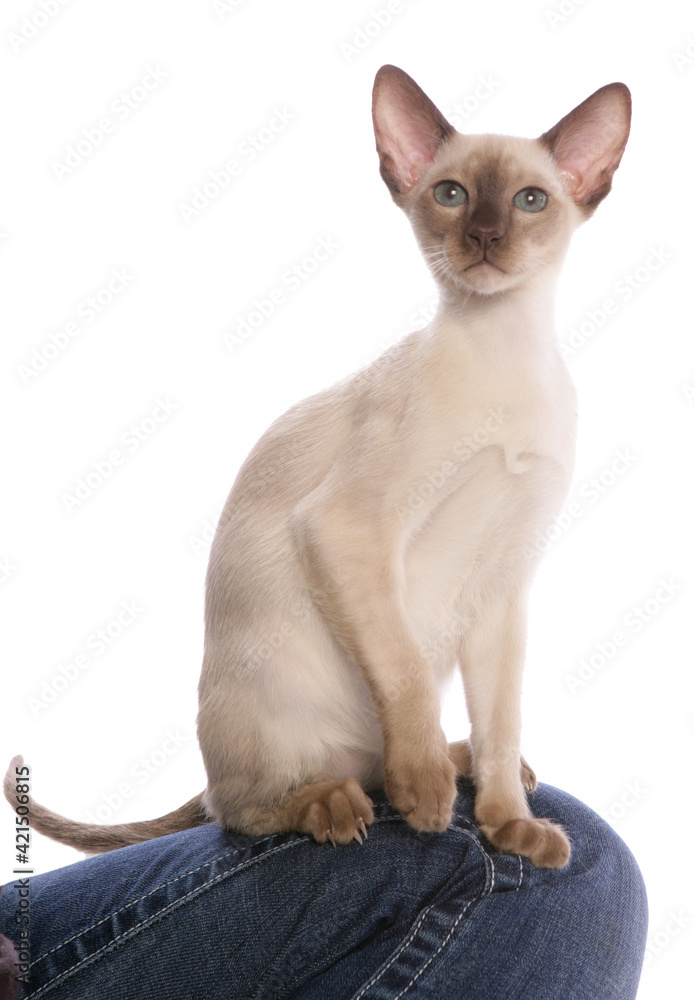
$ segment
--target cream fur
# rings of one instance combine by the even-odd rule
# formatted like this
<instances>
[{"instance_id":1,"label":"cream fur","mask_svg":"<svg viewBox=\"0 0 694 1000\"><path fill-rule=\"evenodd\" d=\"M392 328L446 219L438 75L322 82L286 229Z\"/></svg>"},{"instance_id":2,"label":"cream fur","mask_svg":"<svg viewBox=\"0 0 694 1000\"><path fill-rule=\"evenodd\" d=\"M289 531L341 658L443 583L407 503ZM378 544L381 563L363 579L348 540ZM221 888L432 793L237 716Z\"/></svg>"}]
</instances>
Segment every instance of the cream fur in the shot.
<instances>
[{"instance_id":1,"label":"cream fur","mask_svg":"<svg viewBox=\"0 0 694 1000\"><path fill-rule=\"evenodd\" d=\"M476 816L483 831L499 849L526 854L536 865L561 866L569 857L569 842L559 827L532 817L525 794L536 778L520 755L520 687L524 659L527 592L536 563L532 541L561 507L572 475L576 412L575 392L558 350L553 331L553 290L572 233L607 191L628 135L629 93L620 83L603 88L538 140L458 135L406 73L383 66L374 86L374 122L383 178L406 215L441 290L441 305L431 325L400 342L363 371L294 407L272 425L246 460L227 500L212 547L207 580L205 651L199 690L198 733L209 782L201 802L208 814L230 829L255 834L294 828L334 842L361 839L373 814L364 790L384 785L394 806L418 830L443 830L450 820L457 773L472 777L476 785ZM472 726L469 742L448 747L439 723L441 689L459 663ZM514 194L530 185L549 196L545 210L531 214L514 207ZM442 180L464 186L468 202L458 207L441 206L433 193ZM61 820L43 812L44 830L58 837Z\"/></svg>"}]
</instances>

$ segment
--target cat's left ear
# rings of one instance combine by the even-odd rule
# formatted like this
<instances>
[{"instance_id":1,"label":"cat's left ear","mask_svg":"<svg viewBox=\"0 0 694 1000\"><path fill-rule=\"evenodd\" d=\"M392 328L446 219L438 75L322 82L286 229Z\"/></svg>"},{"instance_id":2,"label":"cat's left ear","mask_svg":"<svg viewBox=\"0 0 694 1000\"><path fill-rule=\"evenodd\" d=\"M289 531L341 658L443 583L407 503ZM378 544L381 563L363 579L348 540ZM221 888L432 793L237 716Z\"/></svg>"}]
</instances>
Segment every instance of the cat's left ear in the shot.
<instances>
[{"instance_id":1,"label":"cat's left ear","mask_svg":"<svg viewBox=\"0 0 694 1000\"><path fill-rule=\"evenodd\" d=\"M619 164L629 135L631 112L631 99L629 89L622 83L612 83L601 88L540 137L540 141L550 150L565 181L568 190L576 204L588 212L592 211L610 190L613 175Z\"/></svg>"},{"instance_id":2,"label":"cat's left ear","mask_svg":"<svg viewBox=\"0 0 694 1000\"><path fill-rule=\"evenodd\" d=\"M374 81L372 113L381 175L394 196L405 193L416 186L424 169L434 158L441 143L455 131L438 109L409 75L397 67L388 64L380 68Z\"/></svg>"}]
</instances>

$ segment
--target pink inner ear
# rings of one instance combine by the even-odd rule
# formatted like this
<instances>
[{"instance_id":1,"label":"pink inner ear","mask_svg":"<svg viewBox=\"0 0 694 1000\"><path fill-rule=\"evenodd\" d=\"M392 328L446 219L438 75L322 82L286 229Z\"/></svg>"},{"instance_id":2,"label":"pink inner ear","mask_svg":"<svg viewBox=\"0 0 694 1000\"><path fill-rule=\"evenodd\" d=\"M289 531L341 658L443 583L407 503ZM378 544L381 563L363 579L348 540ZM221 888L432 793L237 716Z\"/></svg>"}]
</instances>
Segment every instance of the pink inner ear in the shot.
<instances>
[{"instance_id":1,"label":"pink inner ear","mask_svg":"<svg viewBox=\"0 0 694 1000\"><path fill-rule=\"evenodd\" d=\"M612 125L606 125L602 122L602 129L589 130L581 137L567 136L567 141L559 143L554 153L561 173L567 178L569 190L577 204L584 205L609 182L619 164L622 154L621 133Z\"/></svg>"},{"instance_id":2,"label":"pink inner ear","mask_svg":"<svg viewBox=\"0 0 694 1000\"><path fill-rule=\"evenodd\" d=\"M630 103L627 89L622 85L616 84L602 88L584 102L541 138L551 150L573 198L578 205L587 206L595 204L609 191L612 177L620 162L629 133Z\"/></svg>"},{"instance_id":3,"label":"pink inner ear","mask_svg":"<svg viewBox=\"0 0 694 1000\"><path fill-rule=\"evenodd\" d=\"M411 190L420 180L424 167L433 161L439 145L444 137L454 131L438 110L413 80L402 71L392 67L383 67L377 75L375 88L373 109L375 133L384 177L391 188L401 193Z\"/></svg>"},{"instance_id":4,"label":"pink inner ear","mask_svg":"<svg viewBox=\"0 0 694 1000\"><path fill-rule=\"evenodd\" d=\"M417 111L403 106L398 99L385 100L379 109L377 120L377 134L379 150L388 158L388 166L401 191L406 192L418 183L424 165L433 161L440 137L432 132L431 120L418 121Z\"/></svg>"},{"instance_id":5,"label":"pink inner ear","mask_svg":"<svg viewBox=\"0 0 694 1000\"><path fill-rule=\"evenodd\" d=\"M433 161L435 154L435 147L410 121L402 125L398 132L387 137L383 143L383 151L388 154L392 163L395 175L403 192L408 191L417 184L421 176L423 166Z\"/></svg>"}]
</instances>

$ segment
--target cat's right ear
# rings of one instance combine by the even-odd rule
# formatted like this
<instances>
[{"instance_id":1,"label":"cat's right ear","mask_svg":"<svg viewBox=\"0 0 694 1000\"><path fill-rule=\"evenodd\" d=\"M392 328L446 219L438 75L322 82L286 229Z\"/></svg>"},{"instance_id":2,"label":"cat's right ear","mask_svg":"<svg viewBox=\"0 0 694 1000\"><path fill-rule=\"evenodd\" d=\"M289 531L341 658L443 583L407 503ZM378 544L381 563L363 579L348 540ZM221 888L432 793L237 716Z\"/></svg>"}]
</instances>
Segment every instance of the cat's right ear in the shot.
<instances>
[{"instance_id":1,"label":"cat's right ear","mask_svg":"<svg viewBox=\"0 0 694 1000\"><path fill-rule=\"evenodd\" d=\"M455 131L428 97L408 74L391 64L380 68L374 81L372 110L377 150L379 155L381 176L394 195L404 194L416 186L426 165L432 162L441 143Z\"/></svg>"},{"instance_id":2,"label":"cat's right ear","mask_svg":"<svg viewBox=\"0 0 694 1000\"><path fill-rule=\"evenodd\" d=\"M619 164L629 135L631 114L631 99L629 89L622 83L614 83L602 87L566 116L550 130L541 136L540 140L552 153L569 192L577 205L587 213L591 212L610 190L613 175Z\"/></svg>"}]
</instances>

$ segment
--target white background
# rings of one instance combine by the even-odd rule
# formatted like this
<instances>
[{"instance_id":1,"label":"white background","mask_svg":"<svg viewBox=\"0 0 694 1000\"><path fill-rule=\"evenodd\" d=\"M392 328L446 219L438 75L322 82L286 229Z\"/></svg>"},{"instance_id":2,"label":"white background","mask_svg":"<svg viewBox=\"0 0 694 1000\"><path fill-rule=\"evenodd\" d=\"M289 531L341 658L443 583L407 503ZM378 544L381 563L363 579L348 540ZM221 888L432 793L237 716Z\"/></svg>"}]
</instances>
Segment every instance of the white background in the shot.
<instances>
[{"instance_id":1,"label":"white background","mask_svg":"<svg viewBox=\"0 0 694 1000\"><path fill-rule=\"evenodd\" d=\"M633 91L633 132L611 194L573 240L558 296L557 327L580 398L579 445L570 516L549 548L534 587L524 702L524 751L542 780L569 790L607 817L636 854L650 897L649 955L639 998L680 997L694 932L691 777L694 724L691 629L694 370L691 312L691 129L694 76L694 17L676 0L661 0L648 15L628 2L459 4L449 0L393 1L379 26L371 14L387 4L184 0L72 0L48 18L37 3L5 0L2 7L0 274L2 285L2 498L0 611L3 625L1 762L24 753L38 800L80 820L95 812L119 822L162 814L203 788L205 777L195 742L196 689L203 639L203 584L209 535L242 459L272 419L298 400L355 370L423 319L436 294L410 232L379 176L369 115L374 71L388 61L406 68L461 131L538 135L605 82L624 80ZM286 297L246 340L230 346L227 335L278 287ZM39 872L75 861L76 853L35 836L31 860ZM182 208L233 159L241 168L196 216ZM338 246L291 292L281 275L312 256L320 237ZM0 879L8 880L14 863L12 813L5 807L0 823ZM451 737L465 734L464 708L455 694L444 717ZM96 489L68 511L66 498L89 473ZM92 473L116 449L124 459L101 484ZM114 269L127 275L125 289L105 293ZM106 304L90 323L86 302L98 293ZM96 653L94 635L110 624L109 646ZM116 624L124 601L139 608L135 617ZM266 140L252 160L245 151L255 135ZM638 631L632 623L638 606L649 618ZM616 631L627 637L621 648L607 646Z\"/></svg>"}]
</instances>

